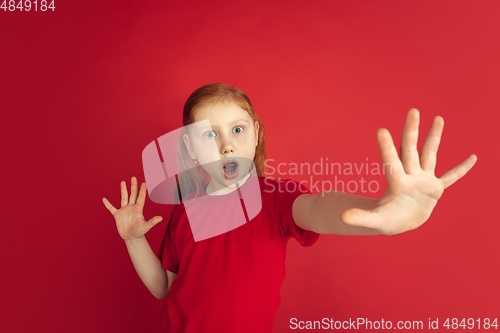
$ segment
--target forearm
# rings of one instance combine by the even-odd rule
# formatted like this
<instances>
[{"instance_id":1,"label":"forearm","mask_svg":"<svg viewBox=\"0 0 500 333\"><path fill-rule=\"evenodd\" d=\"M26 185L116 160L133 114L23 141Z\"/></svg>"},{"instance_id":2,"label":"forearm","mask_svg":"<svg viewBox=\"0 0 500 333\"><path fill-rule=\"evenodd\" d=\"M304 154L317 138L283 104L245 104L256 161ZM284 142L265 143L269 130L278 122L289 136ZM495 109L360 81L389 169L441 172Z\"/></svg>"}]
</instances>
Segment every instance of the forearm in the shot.
<instances>
[{"instance_id":1,"label":"forearm","mask_svg":"<svg viewBox=\"0 0 500 333\"><path fill-rule=\"evenodd\" d=\"M168 293L168 284L166 272L161 266L161 262L151 248L144 235L142 238L131 241L125 241L127 248L135 269L141 279L148 289L156 298L160 299L165 298Z\"/></svg>"},{"instance_id":2,"label":"forearm","mask_svg":"<svg viewBox=\"0 0 500 333\"><path fill-rule=\"evenodd\" d=\"M332 191L318 194L301 196L300 199L305 201L299 205L302 207L307 207L307 209L301 209L302 213L297 212L297 217L300 222L307 229L322 234L355 235L377 235L381 233L376 230L364 227L349 225L343 222L340 217L345 210L352 208L358 208L368 210L373 209L378 206L378 199L354 195L348 193Z\"/></svg>"}]
</instances>

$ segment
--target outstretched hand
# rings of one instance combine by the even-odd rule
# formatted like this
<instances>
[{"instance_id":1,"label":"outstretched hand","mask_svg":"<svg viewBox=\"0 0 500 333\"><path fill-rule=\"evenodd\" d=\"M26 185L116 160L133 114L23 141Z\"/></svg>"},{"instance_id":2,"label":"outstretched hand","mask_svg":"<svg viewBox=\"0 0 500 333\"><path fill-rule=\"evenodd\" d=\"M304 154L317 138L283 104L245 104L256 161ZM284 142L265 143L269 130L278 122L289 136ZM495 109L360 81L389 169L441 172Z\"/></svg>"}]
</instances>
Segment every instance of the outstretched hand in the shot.
<instances>
[{"instance_id":1,"label":"outstretched hand","mask_svg":"<svg viewBox=\"0 0 500 333\"><path fill-rule=\"evenodd\" d=\"M129 200L125 181L120 182L121 190L121 207L118 211L106 198L102 199L105 206L111 212L115 219L118 231L120 235L125 241L135 240L144 236L153 226L162 221L162 217L156 216L147 221L145 219L143 215L143 211L146 195L146 183L142 183L138 198L137 195L137 181L136 177L132 177L131 182L131 194Z\"/></svg>"},{"instance_id":2,"label":"outstretched hand","mask_svg":"<svg viewBox=\"0 0 500 333\"><path fill-rule=\"evenodd\" d=\"M444 119L436 115L419 157L417 147L419 124L419 111L415 109L410 109L407 115L401 141L401 160L399 158L391 136L388 130L382 128L377 131L377 137L388 186L386 191L374 210L365 210L354 208L346 210L341 217L343 222L351 225L372 228L385 235L393 235L417 228L428 219L445 189L464 176L473 166L477 160L477 156L473 154L461 163L451 169L439 178L435 177L436 157L444 125Z\"/></svg>"}]
</instances>

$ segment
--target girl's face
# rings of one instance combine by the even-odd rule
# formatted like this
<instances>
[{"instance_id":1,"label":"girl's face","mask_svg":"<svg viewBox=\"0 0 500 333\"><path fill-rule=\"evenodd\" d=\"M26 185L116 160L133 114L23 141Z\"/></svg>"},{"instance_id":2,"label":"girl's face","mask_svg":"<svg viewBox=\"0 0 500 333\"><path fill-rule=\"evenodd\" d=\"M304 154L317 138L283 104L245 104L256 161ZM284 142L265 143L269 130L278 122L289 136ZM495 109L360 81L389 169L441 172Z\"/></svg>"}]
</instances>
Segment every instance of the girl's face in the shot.
<instances>
[{"instance_id":1,"label":"girl's face","mask_svg":"<svg viewBox=\"0 0 500 333\"><path fill-rule=\"evenodd\" d=\"M211 180L207 192L217 192L217 194L224 194L234 191L237 181L240 185L250 176L249 172L253 169L253 161L258 143L258 134L259 126L257 121L253 122L251 118L247 112L232 102L223 102L215 105L207 104L195 108L195 124L204 120L209 120L210 126L190 126L189 133L183 137L184 141L192 159L196 159L201 166L210 174ZM236 164L228 162L233 159Z\"/></svg>"}]
</instances>

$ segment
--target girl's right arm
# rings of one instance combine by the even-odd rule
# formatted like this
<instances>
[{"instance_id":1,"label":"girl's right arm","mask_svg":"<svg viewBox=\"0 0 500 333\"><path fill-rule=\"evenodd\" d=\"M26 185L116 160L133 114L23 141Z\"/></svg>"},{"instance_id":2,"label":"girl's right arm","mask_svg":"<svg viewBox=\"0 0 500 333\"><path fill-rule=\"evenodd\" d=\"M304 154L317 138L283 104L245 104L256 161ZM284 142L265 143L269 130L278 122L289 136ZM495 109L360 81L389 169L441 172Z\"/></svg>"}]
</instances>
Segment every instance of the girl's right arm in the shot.
<instances>
[{"instance_id":1,"label":"girl's right arm","mask_svg":"<svg viewBox=\"0 0 500 333\"><path fill-rule=\"evenodd\" d=\"M161 263L150 247L145 237L145 233L162 220L162 217L156 216L146 222L142 213L146 196L146 183L142 183L138 198L137 195L137 179L132 176L131 187L131 193L129 201L125 182L121 181L121 207L118 211L106 198L103 198L103 202L106 207L113 215L115 219L119 234L125 242L130 256L134 266L139 276L148 289L156 298L161 299L168 296L172 283L177 275L162 268Z\"/></svg>"},{"instance_id":2,"label":"girl's right arm","mask_svg":"<svg viewBox=\"0 0 500 333\"><path fill-rule=\"evenodd\" d=\"M127 248L135 269L141 279L148 289L156 298L161 299L165 298L168 296L172 283L176 276L176 274L162 268L160 261L151 248L144 235L143 237L133 240L125 240Z\"/></svg>"}]
</instances>

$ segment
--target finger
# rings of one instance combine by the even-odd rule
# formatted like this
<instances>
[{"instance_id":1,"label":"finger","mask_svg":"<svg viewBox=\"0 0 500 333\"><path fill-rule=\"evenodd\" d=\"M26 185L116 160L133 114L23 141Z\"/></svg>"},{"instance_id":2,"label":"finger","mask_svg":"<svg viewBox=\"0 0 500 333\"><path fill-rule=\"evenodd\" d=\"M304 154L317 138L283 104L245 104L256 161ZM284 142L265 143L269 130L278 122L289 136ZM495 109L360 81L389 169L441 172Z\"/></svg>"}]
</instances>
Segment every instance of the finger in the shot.
<instances>
[{"instance_id":1,"label":"finger","mask_svg":"<svg viewBox=\"0 0 500 333\"><path fill-rule=\"evenodd\" d=\"M392 186L399 179L403 176L404 172L403 166L399 158L391 136L388 130L381 127L377 132L377 138L379 145L380 152L384 169L384 173L388 182L388 186Z\"/></svg>"},{"instance_id":2,"label":"finger","mask_svg":"<svg viewBox=\"0 0 500 333\"><path fill-rule=\"evenodd\" d=\"M128 194L126 186L126 182L124 181L122 181L120 185L121 187L121 207L123 207L127 205L128 203Z\"/></svg>"},{"instance_id":3,"label":"finger","mask_svg":"<svg viewBox=\"0 0 500 333\"><path fill-rule=\"evenodd\" d=\"M440 116L435 116L434 120L428 135L425 140L420 157L420 163L422 170L427 171L434 172L436 165L438 147L439 147L444 125L444 119Z\"/></svg>"},{"instance_id":4,"label":"finger","mask_svg":"<svg viewBox=\"0 0 500 333\"><path fill-rule=\"evenodd\" d=\"M138 192L137 185L137 181L136 177L132 177L131 182L131 192L130 199L129 203L131 204L135 204L136 203L137 195L137 190Z\"/></svg>"},{"instance_id":5,"label":"finger","mask_svg":"<svg viewBox=\"0 0 500 333\"><path fill-rule=\"evenodd\" d=\"M443 186L445 189L461 178L473 167L477 160L477 156L474 154L472 154L464 161L447 172L439 178L442 182Z\"/></svg>"},{"instance_id":6,"label":"finger","mask_svg":"<svg viewBox=\"0 0 500 333\"><path fill-rule=\"evenodd\" d=\"M141 186L138 198L137 199L137 205L140 205L138 206L143 207L145 202L146 194L146 184L144 181L141 185Z\"/></svg>"},{"instance_id":7,"label":"finger","mask_svg":"<svg viewBox=\"0 0 500 333\"><path fill-rule=\"evenodd\" d=\"M102 200L107 209L114 215L116 213L117 209L105 198L102 199Z\"/></svg>"},{"instance_id":8,"label":"finger","mask_svg":"<svg viewBox=\"0 0 500 333\"><path fill-rule=\"evenodd\" d=\"M408 174L418 170L420 168L418 152L417 147L419 124L419 111L413 108L408 111L402 135L400 148L401 156L401 160L404 167L405 172Z\"/></svg>"}]
</instances>

